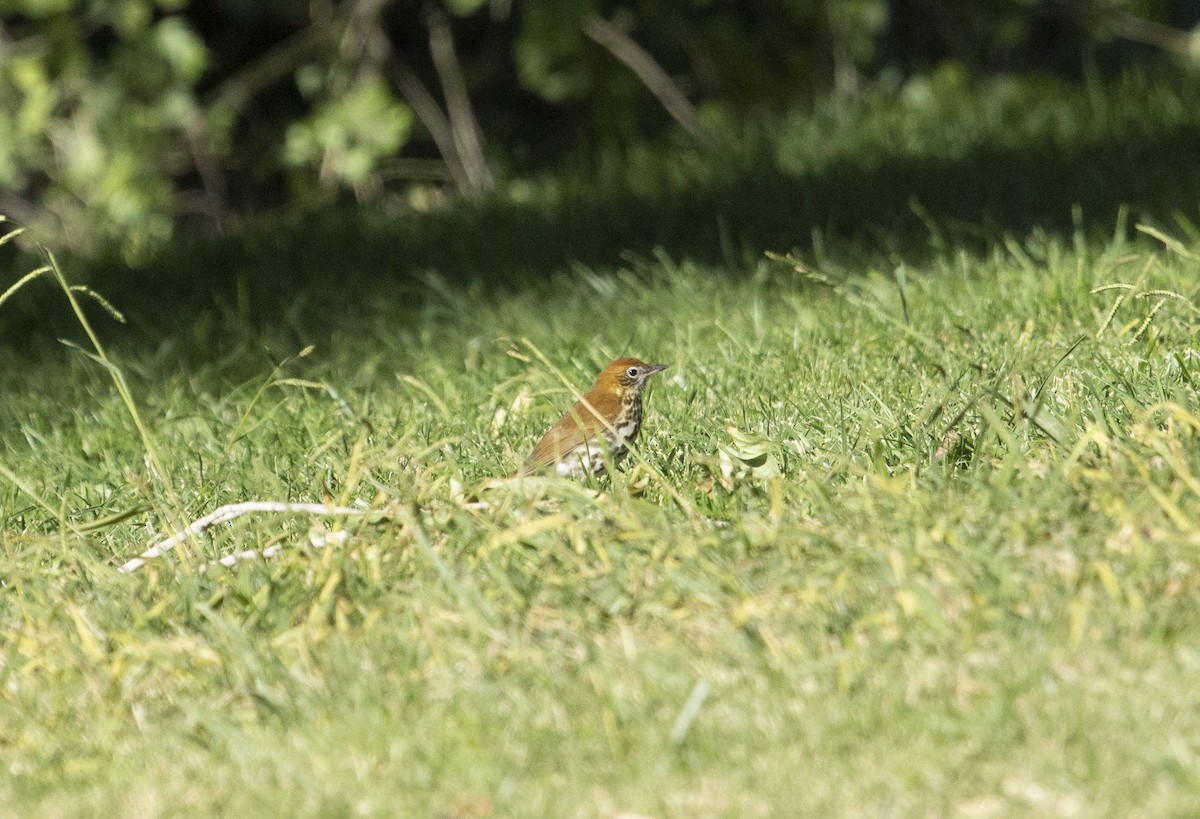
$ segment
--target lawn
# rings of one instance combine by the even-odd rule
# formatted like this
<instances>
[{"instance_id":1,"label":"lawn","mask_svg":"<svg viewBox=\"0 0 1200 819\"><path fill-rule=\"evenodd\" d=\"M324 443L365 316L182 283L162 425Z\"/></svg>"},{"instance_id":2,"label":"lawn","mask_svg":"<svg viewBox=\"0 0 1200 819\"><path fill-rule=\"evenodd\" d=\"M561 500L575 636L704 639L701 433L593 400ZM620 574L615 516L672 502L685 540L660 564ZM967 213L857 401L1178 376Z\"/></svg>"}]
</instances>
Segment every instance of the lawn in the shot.
<instances>
[{"instance_id":1,"label":"lawn","mask_svg":"<svg viewBox=\"0 0 1200 819\"><path fill-rule=\"evenodd\" d=\"M15 815L552 816L1187 816L1200 799L1200 354L1197 82L1137 79L1076 90L1003 85L909 89L902 96L797 114L730 139L728 156L661 144L599 171L591 198L572 176L524 182L491 208L414 214L337 212L179 248L143 271L64 259L65 277L86 282L128 316L120 325L83 290L74 291L96 331L92 342L48 273L0 304L9 340L0 350L5 399L0 409L0 803ZM541 433L608 360L626 353L672 365L653 387L638 452L612 474L589 482L508 479ZM130 574L117 569L155 540L225 504L256 500L356 506L364 516L254 514L218 526ZM220 557L265 549L274 555L220 566ZM6 288L30 267L11 256Z\"/></svg>"}]
</instances>

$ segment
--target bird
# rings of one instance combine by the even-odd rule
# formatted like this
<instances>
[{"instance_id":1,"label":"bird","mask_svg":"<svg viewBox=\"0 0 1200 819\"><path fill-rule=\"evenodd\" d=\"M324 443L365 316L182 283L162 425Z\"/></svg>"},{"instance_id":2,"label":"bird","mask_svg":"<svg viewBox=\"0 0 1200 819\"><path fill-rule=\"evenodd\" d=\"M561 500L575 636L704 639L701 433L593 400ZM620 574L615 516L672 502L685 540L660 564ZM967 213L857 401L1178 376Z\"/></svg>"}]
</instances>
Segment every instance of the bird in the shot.
<instances>
[{"instance_id":1,"label":"bird","mask_svg":"<svg viewBox=\"0 0 1200 819\"><path fill-rule=\"evenodd\" d=\"M623 357L610 362L600 373L591 389L564 414L540 439L527 459L520 473L526 475L552 470L563 477L582 477L588 473L599 473L604 465L606 451L615 462L625 455L629 445L638 436L643 416L643 393L650 377L666 369L668 364L648 364L635 358Z\"/></svg>"}]
</instances>

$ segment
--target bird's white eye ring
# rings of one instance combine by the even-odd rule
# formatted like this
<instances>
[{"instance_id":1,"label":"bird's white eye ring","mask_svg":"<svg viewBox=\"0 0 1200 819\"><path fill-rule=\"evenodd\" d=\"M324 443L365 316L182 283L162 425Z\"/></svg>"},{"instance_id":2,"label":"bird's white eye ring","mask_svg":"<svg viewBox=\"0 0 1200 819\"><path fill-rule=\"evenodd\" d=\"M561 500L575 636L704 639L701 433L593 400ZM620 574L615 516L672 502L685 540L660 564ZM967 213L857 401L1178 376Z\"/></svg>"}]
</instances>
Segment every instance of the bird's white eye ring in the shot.
<instances>
[{"instance_id":1,"label":"bird's white eye ring","mask_svg":"<svg viewBox=\"0 0 1200 819\"><path fill-rule=\"evenodd\" d=\"M632 378L636 378L639 374L639 369L636 367L630 367L627 371L627 375Z\"/></svg>"}]
</instances>

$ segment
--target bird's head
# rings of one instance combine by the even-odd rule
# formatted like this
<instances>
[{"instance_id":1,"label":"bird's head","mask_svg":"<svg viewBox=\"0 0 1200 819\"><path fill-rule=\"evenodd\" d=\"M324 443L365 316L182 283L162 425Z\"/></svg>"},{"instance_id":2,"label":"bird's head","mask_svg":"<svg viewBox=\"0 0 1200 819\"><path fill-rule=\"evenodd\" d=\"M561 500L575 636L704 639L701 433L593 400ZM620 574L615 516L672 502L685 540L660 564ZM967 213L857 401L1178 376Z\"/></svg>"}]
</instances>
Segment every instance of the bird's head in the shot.
<instances>
[{"instance_id":1,"label":"bird's head","mask_svg":"<svg viewBox=\"0 0 1200 819\"><path fill-rule=\"evenodd\" d=\"M592 391L622 395L630 393L640 394L651 376L666 369L668 364L648 364L635 358L620 358L607 365L597 379Z\"/></svg>"}]
</instances>

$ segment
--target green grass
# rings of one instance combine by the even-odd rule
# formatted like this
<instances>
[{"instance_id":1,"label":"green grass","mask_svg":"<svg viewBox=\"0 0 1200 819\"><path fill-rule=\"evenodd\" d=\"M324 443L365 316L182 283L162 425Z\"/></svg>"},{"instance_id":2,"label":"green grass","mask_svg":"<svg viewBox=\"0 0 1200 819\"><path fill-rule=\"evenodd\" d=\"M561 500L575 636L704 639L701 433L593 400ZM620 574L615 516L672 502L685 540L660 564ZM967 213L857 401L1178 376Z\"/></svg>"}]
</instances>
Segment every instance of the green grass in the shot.
<instances>
[{"instance_id":1,"label":"green grass","mask_svg":"<svg viewBox=\"0 0 1200 819\"><path fill-rule=\"evenodd\" d=\"M305 278L275 319L253 324L234 300L194 315L167 334L145 298L128 328L102 328L183 508L177 512L108 371L78 350L39 342L1 349L0 462L54 510L0 479L0 803L18 815L786 816L790 815L1187 816L1200 798L1200 570L1200 448L1196 201L1176 200L1178 247L1093 214L1033 227L982 218L971 228L946 207L928 215L924 243L802 237L756 250L796 250L797 265L729 253L633 253L622 266L564 263L550 278L472 284L466 260L486 257L488 233L450 249L422 285L382 282L324 299L338 284ZM672 363L652 391L639 463L594 482L502 482L571 397L539 352L579 388L609 359L625 352ZM250 500L320 501L326 488L338 502L371 504L380 517L339 521L280 516L244 517L130 576L115 569L169 529L174 514L194 519L225 503ZM237 270L285 280L292 267L220 245ZM279 543L279 557L198 571L199 562ZM78 536L69 528L145 504L153 510ZM319 526L349 532L340 545L315 549ZM517 277L514 249L495 258Z\"/></svg>"}]
</instances>

